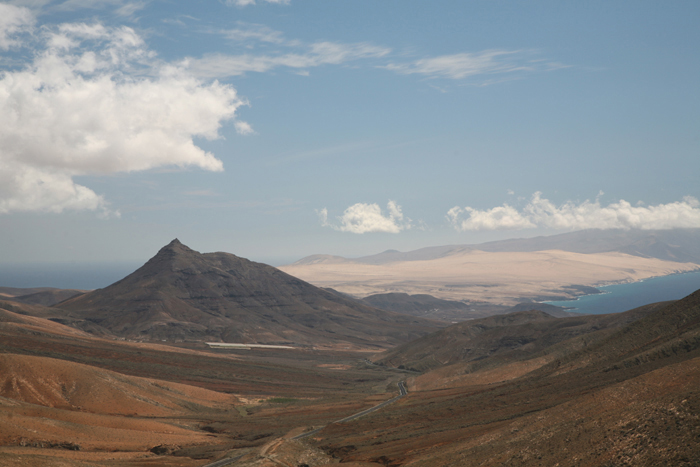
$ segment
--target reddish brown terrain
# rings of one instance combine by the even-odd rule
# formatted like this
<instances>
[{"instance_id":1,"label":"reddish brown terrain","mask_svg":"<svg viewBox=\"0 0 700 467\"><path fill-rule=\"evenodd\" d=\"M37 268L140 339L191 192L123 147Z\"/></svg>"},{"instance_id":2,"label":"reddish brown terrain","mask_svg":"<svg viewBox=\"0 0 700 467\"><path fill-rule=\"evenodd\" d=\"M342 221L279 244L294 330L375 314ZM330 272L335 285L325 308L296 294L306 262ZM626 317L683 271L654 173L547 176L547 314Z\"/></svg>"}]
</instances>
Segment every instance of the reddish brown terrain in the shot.
<instances>
[{"instance_id":1,"label":"reddish brown terrain","mask_svg":"<svg viewBox=\"0 0 700 467\"><path fill-rule=\"evenodd\" d=\"M204 466L219 459L231 459L231 466L316 466L336 464L351 466L693 466L700 465L700 291L676 302L653 304L621 314L556 318L540 311L528 310L463 322L410 341L414 328L426 333L434 322L396 320L395 315L337 300L340 296L328 291L313 298L301 281L290 289L279 285L283 299L300 307L290 310L266 297L277 289L261 279L261 269L233 256L203 255L172 243L141 269L116 285L66 301L58 308L0 299L0 466ZM216 328L209 319L244 315L244 311L257 316L241 324L250 340L260 342L267 326L275 337L293 336L307 339L292 349L225 350L208 348L204 342ZM398 381L406 381L409 393L380 409L350 421L337 421L398 396ZM153 331L162 327L180 330L197 321L202 326L181 340ZM364 332L359 320L375 313L372 332ZM287 335L280 332L298 316L302 324ZM390 319L401 330L383 333ZM239 267L218 270L214 260ZM315 313L320 330L307 326ZM291 439L317 428L308 438Z\"/></svg>"},{"instance_id":2,"label":"reddish brown terrain","mask_svg":"<svg viewBox=\"0 0 700 467\"><path fill-rule=\"evenodd\" d=\"M340 415L350 415L381 399L393 377L390 371L359 363L366 353L304 350L210 351L202 343L185 348L101 338L46 319L22 314L37 311L37 307L0 301L0 465L168 465L196 466L234 450L247 452L300 426L321 424Z\"/></svg>"},{"instance_id":3,"label":"reddish brown terrain","mask_svg":"<svg viewBox=\"0 0 700 467\"><path fill-rule=\"evenodd\" d=\"M462 377L440 387L440 369L410 380L413 393L380 413L371 415L350 424L335 424L316 435L313 445L348 460L372 460L387 465L576 465L597 466L620 465L698 465L700 459L700 301L700 290L687 298L653 311L646 316L614 331L604 329L560 343L524 359L516 356L497 365L461 366Z\"/></svg>"}]
</instances>

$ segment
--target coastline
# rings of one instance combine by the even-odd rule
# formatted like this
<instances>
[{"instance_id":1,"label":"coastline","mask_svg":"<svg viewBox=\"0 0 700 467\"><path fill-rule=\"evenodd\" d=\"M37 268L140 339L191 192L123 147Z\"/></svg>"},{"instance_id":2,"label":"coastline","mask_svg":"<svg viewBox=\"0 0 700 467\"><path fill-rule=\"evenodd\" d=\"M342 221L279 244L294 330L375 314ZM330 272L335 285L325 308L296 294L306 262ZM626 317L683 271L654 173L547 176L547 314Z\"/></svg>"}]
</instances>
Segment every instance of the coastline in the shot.
<instances>
[{"instance_id":1,"label":"coastline","mask_svg":"<svg viewBox=\"0 0 700 467\"><path fill-rule=\"evenodd\" d=\"M599 288L606 287L610 286L619 285L639 283L651 280L660 278L673 276L678 275L690 274L700 272L700 265L696 265L699 266L695 269L686 271L677 271L662 275L652 276L636 280L617 281L600 283L590 287Z\"/></svg>"},{"instance_id":2,"label":"coastline","mask_svg":"<svg viewBox=\"0 0 700 467\"><path fill-rule=\"evenodd\" d=\"M679 299L691 293L700 288L700 267L691 271L674 273L666 275L651 277L635 281L620 282L601 285L600 294L590 294L582 295L570 300L555 300L540 302L549 305L558 306L577 313L587 314L612 313L626 311L645 304L669 300ZM643 289L637 290L642 283L648 286ZM612 286L613 290L605 289ZM597 311L583 311L593 309Z\"/></svg>"}]
</instances>

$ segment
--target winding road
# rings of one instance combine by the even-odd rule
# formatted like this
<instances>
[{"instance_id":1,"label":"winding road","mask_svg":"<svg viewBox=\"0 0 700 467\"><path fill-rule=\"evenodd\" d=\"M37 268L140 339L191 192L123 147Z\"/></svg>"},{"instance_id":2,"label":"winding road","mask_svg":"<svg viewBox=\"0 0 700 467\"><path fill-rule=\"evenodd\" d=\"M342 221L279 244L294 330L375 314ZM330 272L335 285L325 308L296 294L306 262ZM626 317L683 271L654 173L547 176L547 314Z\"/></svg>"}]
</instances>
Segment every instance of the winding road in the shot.
<instances>
[{"instance_id":1,"label":"winding road","mask_svg":"<svg viewBox=\"0 0 700 467\"><path fill-rule=\"evenodd\" d=\"M408 392L403 381L399 381L397 384L399 391L399 395L391 399L358 413L330 423L331 424L348 422L378 410L406 396ZM237 457L224 459L208 464L202 467L224 467L232 464L242 457L242 455ZM291 438L293 440L299 440L314 435L329 425L325 425L308 432L306 432Z\"/></svg>"},{"instance_id":2,"label":"winding road","mask_svg":"<svg viewBox=\"0 0 700 467\"><path fill-rule=\"evenodd\" d=\"M378 410L398 400L407 395L407 391L403 381L397 383L399 391L399 395L391 399L358 413L337 421L331 422L331 424L348 422ZM326 426L324 426L311 431L296 436L290 439L296 440L308 437L322 430Z\"/></svg>"}]
</instances>

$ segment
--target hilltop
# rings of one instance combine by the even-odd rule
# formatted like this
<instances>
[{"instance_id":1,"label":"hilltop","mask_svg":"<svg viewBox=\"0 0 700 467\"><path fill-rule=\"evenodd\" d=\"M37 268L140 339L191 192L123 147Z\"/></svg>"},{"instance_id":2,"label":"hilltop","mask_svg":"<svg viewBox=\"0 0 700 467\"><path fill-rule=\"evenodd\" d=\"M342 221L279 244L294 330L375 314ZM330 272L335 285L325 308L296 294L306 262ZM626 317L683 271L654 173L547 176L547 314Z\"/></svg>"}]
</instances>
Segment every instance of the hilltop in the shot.
<instances>
[{"instance_id":1,"label":"hilltop","mask_svg":"<svg viewBox=\"0 0 700 467\"><path fill-rule=\"evenodd\" d=\"M686 229L654 230L589 229L555 235L494 241L476 244L451 245L428 247L406 252L388 250L378 254L349 259L338 256L324 255L320 254L304 257L293 265L352 262L366 264L384 264L393 262L434 260L462 251L509 252L531 252L551 250L558 250L584 254L610 253L614 252L648 258L654 258L671 261L700 263L700 228L687 228Z\"/></svg>"},{"instance_id":2,"label":"hilltop","mask_svg":"<svg viewBox=\"0 0 700 467\"><path fill-rule=\"evenodd\" d=\"M176 239L164 247L143 266L123 279L109 286L73 298L56 305L70 317L84 321L67 323L76 326L89 325L99 327L106 333L131 339L177 341L200 341L204 340L247 343L346 346L380 348L413 339L440 326L435 322L376 309L340 295L320 289L270 266L250 261L228 253L199 253L187 247Z\"/></svg>"}]
</instances>

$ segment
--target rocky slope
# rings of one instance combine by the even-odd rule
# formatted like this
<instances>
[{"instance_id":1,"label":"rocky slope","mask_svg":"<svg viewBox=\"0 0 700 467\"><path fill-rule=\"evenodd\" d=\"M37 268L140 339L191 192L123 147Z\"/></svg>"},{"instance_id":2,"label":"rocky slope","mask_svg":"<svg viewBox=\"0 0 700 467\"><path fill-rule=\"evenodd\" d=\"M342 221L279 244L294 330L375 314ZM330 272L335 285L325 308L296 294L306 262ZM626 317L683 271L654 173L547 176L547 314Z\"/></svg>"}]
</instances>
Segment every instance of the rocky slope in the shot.
<instances>
[{"instance_id":1,"label":"rocky slope","mask_svg":"<svg viewBox=\"0 0 700 467\"><path fill-rule=\"evenodd\" d=\"M461 368L461 377L445 386L440 385L442 367L409 381L409 395L378 414L364 417L350 424L334 424L318 433L311 444L340 458L341 462L368 461L394 466L478 465L483 466L610 466L614 465L651 466L661 465L692 466L700 464L700 391L700 294L700 290L683 299L644 310L645 315L616 329L600 330L562 341L523 360L504 362L499 366ZM503 369L499 379L485 377ZM545 316L531 320L531 323L546 322ZM499 359L493 355L482 360Z\"/></svg>"},{"instance_id":2,"label":"rocky slope","mask_svg":"<svg viewBox=\"0 0 700 467\"><path fill-rule=\"evenodd\" d=\"M375 309L316 287L265 264L257 263L226 253L197 253L175 239L138 270L116 283L63 302L57 306L72 316L98 326L115 335L132 339L159 340L204 340L248 343L353 346L380 348L413 339L438 328L435 322Z\"/></svg>"},{"instance_id":3,"label":"rocky slope","mask_svg":"<svg viewBox=\"0 0 700 467\"><path fill-rule=\"evenodd\" d=\"M638 308L624 313L603 315L582 315L560 318L556 318L544 312L535 310L522 311L461 322L380 354L376 361L380 364L423 371L457 363L481 362L483 368L489 358L498 357L499 364L506 360L512 361L525 359L554 345L572 338L599 331L612 330L619 328L645 316L664 304Z\"/></svg>"}]
</instances>

